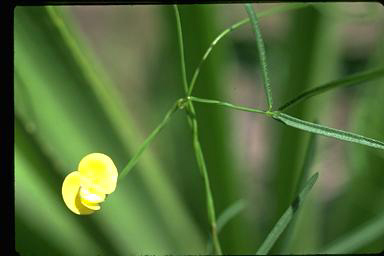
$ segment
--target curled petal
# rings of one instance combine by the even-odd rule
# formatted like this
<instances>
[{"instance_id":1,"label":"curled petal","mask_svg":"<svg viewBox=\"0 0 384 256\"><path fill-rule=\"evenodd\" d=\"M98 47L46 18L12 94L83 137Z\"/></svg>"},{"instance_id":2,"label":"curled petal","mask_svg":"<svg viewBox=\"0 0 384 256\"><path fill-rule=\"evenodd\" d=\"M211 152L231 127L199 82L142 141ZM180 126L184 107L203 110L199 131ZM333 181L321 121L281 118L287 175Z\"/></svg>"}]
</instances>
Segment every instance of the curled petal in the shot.
<instances>
[{"instance_id":1,"label":"curled petal","mask_svg":"<svg viewBox=\"0 0 384 256\"><path fill-rule=\"evenodd\" d=\"M99 204L100 203L95 203L85 200L87 199L80 198L81 204L87 208L94 211L99 210L101 208Z\"/></svg>"},{"instance_id":2,"label":"curled petal","mask_svg":"<svg viewBox=\"0 0 384 256\"><path fill-rule=\"evenodd\" d=\"M79 215L90 214L94 212L95 211L91 209L84 206L81 202L79 193L80 187L80 174L78 171L74 171L67 175L65 179L64 180L62 187L62 193L63 199L67 207L73 212Z\"/></svg>"},{"instance_id":3,"label":"curled petal","mask_svg":"<svg viewBox=\"0 0 384 256\"><path fill-rule=\"evenodd\" d=\"M85 200L89 202L90 203L99 203L104 201L106 197L106 195L102 193L99 193L97 190L84 188L80 188L80 197Z\"/></svg>"},{"instance_id":4,"label":"curled petal","mask_svg":"<svg viewBox=\"0 0 384 256\"><path fill-rule=\"evenodd\" d=\"M117 181L118 174L117 169L113 162L111 158L104 154L100 153L91 153L84 157L79 163L78 170L81 175L81 186L89 189L93 189L99 192L99 193L108 194L112 193L115 190Z\"/></svg>"}]
</instances>

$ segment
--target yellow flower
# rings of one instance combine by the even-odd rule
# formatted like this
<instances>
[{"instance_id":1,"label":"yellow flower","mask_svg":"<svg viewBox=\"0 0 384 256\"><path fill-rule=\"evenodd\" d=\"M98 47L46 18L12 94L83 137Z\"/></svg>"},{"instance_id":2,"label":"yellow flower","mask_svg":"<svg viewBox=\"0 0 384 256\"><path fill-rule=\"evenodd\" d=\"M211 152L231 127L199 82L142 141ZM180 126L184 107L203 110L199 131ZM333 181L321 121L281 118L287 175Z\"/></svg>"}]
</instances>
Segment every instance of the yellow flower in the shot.
<instances>
[{"instance_id":1,"label":"yellow flower","mask_svg":"<svg viewBox=\"0 0 384 256\"><path fill-rule=\"evenodd\" d=\"M75 213L81 215L94 213L93 212L100 209L99 203L103 202L106 198L106 194L110 194L115 190L117 181L118 173L116 168L111 158L104 154L98 153L91 153L84 157L80 162L77 171L74 171L67 175L62 186L62 195L65 203L70 210Z\"/></svg>"}]
</instances>

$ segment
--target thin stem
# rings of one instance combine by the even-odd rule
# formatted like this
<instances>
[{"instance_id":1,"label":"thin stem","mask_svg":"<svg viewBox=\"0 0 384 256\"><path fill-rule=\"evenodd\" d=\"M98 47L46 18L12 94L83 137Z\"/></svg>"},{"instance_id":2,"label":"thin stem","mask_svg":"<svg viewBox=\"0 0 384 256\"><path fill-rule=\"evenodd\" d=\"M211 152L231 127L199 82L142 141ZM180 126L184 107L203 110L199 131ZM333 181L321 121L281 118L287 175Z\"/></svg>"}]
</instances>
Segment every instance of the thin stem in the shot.
<instances>
[{"instance_id":1,"label":"thin stem","mask_svg":"<svg viewBox=\"0 0 384 256\"><path fill-rule=\"evenodd\" d=\"M185 94L186 93L188 92L188 87L186 71L184 54L183 37L182 33L180 17L177 5L174 5L174 9L176 18L177 29L178 39L180 54L180 60L182 71L182 77Z\"/></svg>"},{"instance_id":2,"label":"thin stem","mask_svg":"<svg viewBox=\"0 0 384 256\"><path fill-rule=\"evenodd\" d=\"M192 92L198 76L200 72L201 67L208 57L211 52L213 48L218 42L232 31L236 29L249 22L250 20L248 17L237 22L226 29L219 34L212 42L204 54L197 67L194 72L188 91L188 96L190 96ZM258 18L271 15L277 13L301 8L305 7L309 5L309 3L289 3L291 4L287 4L271 8L265 11L263 11L257 14Z\"/></svg>"},{"instance_id":3,"label":"thin stem","mask_svg":"<svg viewBox=\"0 0 384 256\"><path fill-rule=\"evenodd\" d=\"M167 112L161 123L157 126L145 140L141 145L138 151L136 152L128 163L123 170L119 176L119 180L120 180L126 176L133 168L136 164L139 158L144 151L149 145L156 136L168 122L170 119L173 113L174 113L179 109L178 106L178 102L179 101L175 102L171 109Z\"/></svg>"},{"instance_id":4,"label":"thin stem","mask_svg":"<svg viewBox=\"0 0 384 256\"><path fill-rule=\"evenodd\" d=\"M192 96L189 96L186 98L192 101L203 103L212 104L223 106L230 108L248 112L260 113L261 114L272 115L272 112L265 111L258 109L240 106L229 103L216 100L206 99L196 97Z\"/></svg>"},{"instance_id":5,"label":"thin stem","mask_svg":"<svg viewBox=\"0 0 384 256\"><path fill-rule=\"evenodd\" d=\"M217 233L215 211L213 197L212 192L210 186L209 178L203 154L200 143L198 137L198 126L196 118L196 113L192 102L188 100L186 107L188 122L192 130L193 136L193 145L195 153L196 158L200 172L203 176L205 189L206 193L206 199L208 216L211 227L211 231L215 254L221 255L222 253L220 244ZM178 10L177 5L174 5L175 14L176 18L178 34L178 40L180 51L180 56L182 71L183 83L186 96L188 95L188 86L186 76L185 64L183 43L182 36L182 29Z\"/></svg>"},{"instance_id":6,"label":"thin stem","mask_svg":"<svg viewBox=\"0 0 384 256\"><path fill-rule=\"evenodd\" d=\"M193 116L189 117L191 121L192 125L191 125L193 136L193 145L196 158L199 169L203 177L206 194L206 199L208 216L211 227L211 231L214 250L215 254L221 255L222 253L217 231L215 210L214 206L214 202L212 192L210 186L209 178L205 162L204 157L198 137L198 124L196 118L196 114L192 103L190 100L189 105L189 110Z\"/></svg>"},{"instance_id":7,"label":"thin stem","mask_svg":"<svg viewBox=\"0 0 384 256\"><path fill-rule=\"evenodd\" d=\"M373 70L361 72L356 74L351 75L341 79L333 81L317 87L313 88L302 93L296 97L287 102L277 109L280 111L286 110L286 109L295 105L300 102L304 101L312 97L323 93L327 91L335 88L345 86L343 87L355 85L359 83L365 82L384 76L384 68L382 67Z\"/></svg>"}]
</instances>

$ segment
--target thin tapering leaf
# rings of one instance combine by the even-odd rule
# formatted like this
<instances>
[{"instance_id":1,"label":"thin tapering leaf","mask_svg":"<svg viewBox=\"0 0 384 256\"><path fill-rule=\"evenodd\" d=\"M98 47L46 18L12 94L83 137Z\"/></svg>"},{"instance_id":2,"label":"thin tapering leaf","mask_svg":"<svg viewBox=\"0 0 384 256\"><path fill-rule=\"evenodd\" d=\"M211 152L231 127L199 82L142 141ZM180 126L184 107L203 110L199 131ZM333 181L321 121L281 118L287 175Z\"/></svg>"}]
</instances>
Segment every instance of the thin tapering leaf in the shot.
<instances>
[{"instance_id":1,"label":"thin tapering leaf","mask_svg":"<svg viewBox=\"0 0 384 256\"><path fill-rule=\"evenodd\" d=\"M303 163L300 174L295 186L295 190L293 194L293 195L297 195L299 192L304 186L314 161L317 142L317 138L316 134L312 133L311 132L308 144ZM295 235L296 230L296 223L298 219L299 214L300 213L296 214L287 230L283 235L282 241L283 240L284 241L283 248L283 253L289 247Z\"/></svg>"},{"instance_id":2,"label":"thin tapering leaf","mask_svg":"<svg viewBox=\"0 0 384 256\"><path fill-rule=\"evenodd\" d=\"M345 87L354 85L365 82L371 81L384 76L384 66L373 70L361 72L356 74L351 75L341 79L333 81L317 87L313 88L302 93L287 102L277 109L280 111L286 110L286 109L295 105L300 102L304 101L312 97L323 93L335 88L341 87Z\"/></svg>"},{"instance_id":3,"label":"thin tapering leaf","mask_svg":"<svg viewBox=\"0 0 384 256\"><path fill-rule=\"evenodd\" d=\"M356 252L360 248L376 240L384 235L384 213L377 217L366 223L352 232L337 240L325 248L320 254L343 254Z\"/></svg>"},{"instance_id":4,"label":"thin tapering leaf","mask_svg":"<svg viewBox=\"0 0 384 256\"><path fill-rule=\"evenodd\" d=\"M184 50L183 38L181 26L181 22L179 13L177 5L174 5L174 8L176 20L177 30L179 47L180 55L180 61L181 65L182 77L183 85L185 93L187 94L188 90L187 76L186 71L185 63Z\"/></svg>"},{"instance_id":5,"label":"thin tapering leaf","mask_svg":"<svg viewBox=\"0 0 384 256\"><path fill-rule=\"evenodd\" d=\"M263 40L259 25L259 22L257 17L253 9L252 4L245 4L245 7L251 22L253 31L254 31L256 38L257 46L259 54L260 61L262 69L262 74L264 87L266 95L268 106L268 110L271 110L273 105L272 94L269 78L266 58L266 54Z\"/></svg>"},{"instance_id":6,"label":"thin tapering leaf","mask_svg":"<svg viewBox=\"0 0 384 256\"><path fill-rule=\"evenodd\" d=\"M212 104L223 106L230 108L244 111L249 112L253 112L258 113L265 114L266 112L262 110L251 108L240 106L229 103L216 100L206 99L196 97L192 96L189 96L188 99L192 101L203 103Z\"/></svg>"},{"instance_id":7,"label":"thin tapering leaf","mask_svg":"<svg viewBox=\"0 0 384 256\"><path fill-rule=\"evenodd\" d=\"M239 213L245 209L245 201L242 199L240 199L232 204L227 208L224 210L222 214L218 217L217 222L217 232L220 233L220 232L228 222L238 215Z\"/></svg>"},{"instance_id":8,"label":"thin tapering leaf","mask_svg":"<svg viewBox=\"0 0 384 256\"><path fill-rule=\"evenodd\" d=\"M332 137L340 140L347 141L364 145L371 147L380 149L384 149L384 143L380 141L370 138L364 137L364 136L341 130L336 129L313 123L296 118L280 112L274 112L273 118L281 121L285 124L292 127L313 133L329 137Z\"/></svg>"},{"instance_id":9,"label":"thin tapering leaf","mask_svg":"<svg viewBox=\"0 0 384 256\"><path fill-rule=\"evenodd\" d=\"M161 122L151 133L144 141L141 145L139 149L132 157L119 176L119 180L120 180L126 176L133 168L136 164L139 158L144 151L150 144L152 141L156 136L168 122L170 119L173 113L174 113L178 110L178 106L177 101L172 107L166 114L162 121Z\"/></svg>"},{"instance_id":10,"label":"thin tapering leaf","mask_svg":"<svg viewBox=\"0 0 384 256\"><path fill-rule=\"evenodd\" d=\"M280 218L271 231L256 253L258 255L267 255L270 250L292 219L294 215L302 204L306 196L311 189L315 183L318 177L318 173L313 174L307 181L304 187L300 193Z\"/></svg>"},{"instance_id":11,"label":"thin tapering leaf","mask_svg":"<svg viewBox=\"0 0 384 256\"><path fill-rule=\"evenodd\" d=\"M242 198L232 204L221 213L217 220L217 234L221 233L220 232L225 226L228 223L237 216L240 212L244 210L245 206L245 202ZM210 239L208 242L208 253L209 255L212 251L212 242Z\"/></svg>"}]
</instances>

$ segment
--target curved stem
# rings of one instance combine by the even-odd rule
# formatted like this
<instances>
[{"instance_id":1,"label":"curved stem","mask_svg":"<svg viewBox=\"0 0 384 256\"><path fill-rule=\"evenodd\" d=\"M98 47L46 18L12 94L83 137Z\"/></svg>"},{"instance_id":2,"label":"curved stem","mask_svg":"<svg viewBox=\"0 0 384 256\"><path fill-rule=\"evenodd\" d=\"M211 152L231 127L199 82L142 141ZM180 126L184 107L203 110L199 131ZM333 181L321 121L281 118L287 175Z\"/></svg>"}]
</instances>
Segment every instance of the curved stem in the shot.
<instances>
[{"instance_id":1,"label":"curved stem","mask_svg":"<svg viewBox=\"0 0 384 256\"><path fill-rule=\"evenodd\" d=\"M178 102L179 101L175 102L171 109L167 112L165 116L161 122L151 133L145 140L141 145L139 149L133 156L121 173L118 178L120 180L126 176L133 168L136 164L139 158L144 151L149 145L156 136L168 122L170 119L173 113L174 113L179 109L178 106Z\"/></svg>"},{"instance_id":2,"label":"curved stem","mask_svg":"<svg viewBox=\"0 0 384 256\"><path fill-rule=\"evenodd\" d=\"M232 31L236 29L249 22L250 20L248 17L237 22L226 29L219 34L212 42L204 54L200 62L195 70L188 89L188 96L190 96L192 92L198 76L200 72L200 69L203 64L208 57L211 52L213 48L218 42ZM257 14L258 18L267 16L281 12L282 12L290 10L298 9L309 6L311 4L307 3L289 3L291 4L287 4L271 8L265 11L262 11Z\"/></svg>"},{"instance_id":3,"label":"curved stem","mask_svg":"<svg viewBox=\"0 0 384 256\"><path fill-rule=\"evenodd\" d=\"M178 39L179 44L180 56L182 72L182 76L183 84L185 92L186 94L188 91L188 87L186 71L184 54L183 37L182 33L180 17L177 5L174 5L174 9L176 18L177 29Z\"/></svg>"}]
</instances>

